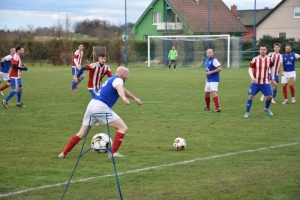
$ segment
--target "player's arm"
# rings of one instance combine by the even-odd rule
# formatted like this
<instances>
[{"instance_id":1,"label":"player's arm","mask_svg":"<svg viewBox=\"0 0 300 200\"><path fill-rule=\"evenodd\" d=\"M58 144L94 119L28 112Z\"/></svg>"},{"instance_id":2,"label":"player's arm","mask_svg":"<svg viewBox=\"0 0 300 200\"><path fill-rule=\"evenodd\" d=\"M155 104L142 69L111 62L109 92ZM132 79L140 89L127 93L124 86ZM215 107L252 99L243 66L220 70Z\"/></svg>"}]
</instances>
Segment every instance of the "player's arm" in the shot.
<instances>
[{"instance_id":1,"label":"player's arm","mask_svg":"<svg viewBox=\"0 0 300 200\"><path fill-rule=\"evenodd\" d=\"M123 100L125 105L129 105L130 103L128 99L126 98L125 91L122 85L121 84L117 84L115 87L115 88L117 91L119 95Z\"/></svg>"},{"instance_id":2,"label":"player's arm","mask_svg":"<svg viewBox=\"0 0 300 200\"><path fill-rule=\"evenodd\" d=\"M87 68L88 67L85 66L81 67L82 68L78 71L77 75L77 78L79 78L81 74L82 74L84 70L87 70Z\"/></svg>"},{"instance_id":3,"label":"player's arm","mask_svg":"<svg viewBox=\"0 0 300 200\"><path fill-rule=\"evenodd\" d=\"M300 55L299 54L295 54L296 59L300 60Z\"/></svg>"},{"instance_id":4,"label":"player's arm","mask_svg":"<svg viewBox=\"0 0 300 200\"><path fill-rule=\"evenodd\" d=\"M77 52L75 52L73 60L77 68L79 68L78 58L79 56Z\"/></svg>"},{"instance_id":5,"label":"player's arm","mask_svg":"<svg viewBox=\"0 0 300 200\"><path fill-rule=\"evenodd\" d=\"M276 85L277 87L277 82L275 80L275 68L273 65L271 68L271 81L275 87Z\"/></svg>"},{"instance_id":6,"label":"player's arm","mask_svg":"<svg viewBox=\"0 0 300 200\"><path fill-rule=\"evenodd\" d=\"M142 104L141 100L136 97L125 88L124 89L126 97L128 97L134 100L138 105L142 105Z\"/></svg>"},{"instance_id":7,"label":"player's arm","mask_svg":"<svg viewBox=\"0 0 300 200\"><path fill-rule=\"evenodd\" d=\"M12 60L11 68L12 66L12 68L24 71L27 71L27 67L20 67L18 66L18 62L14 60Z\"/></svg>"}]
</instances>

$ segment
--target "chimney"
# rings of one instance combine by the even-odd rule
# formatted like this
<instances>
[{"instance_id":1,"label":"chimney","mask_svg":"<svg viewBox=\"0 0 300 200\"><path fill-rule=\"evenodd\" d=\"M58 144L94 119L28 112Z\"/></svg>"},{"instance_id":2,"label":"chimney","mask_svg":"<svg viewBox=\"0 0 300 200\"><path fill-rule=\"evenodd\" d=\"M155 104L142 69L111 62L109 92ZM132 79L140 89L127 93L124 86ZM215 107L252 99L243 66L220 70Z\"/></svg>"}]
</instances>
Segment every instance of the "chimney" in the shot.
<instances>
[{"instance_id":1,"label":"chimney","mask_svg":"<svg viewBox=\"0 0 300 200\"><path fill-rule=\"evenodd\" d=\"M237 16L238 15L237 10L237 6L235 4L231 6L231 12L235 15L233 16Z\"/></svg>"},{"instance_id":2,"label":"chimney","mask_svg":"<svg viewBox=\"0 0 300 200\"><path fill-rule=\"evenodd\" d=\"M268 7L264 7L265 10L268 10L270 8Z\"/></svg>"}]
</instances>

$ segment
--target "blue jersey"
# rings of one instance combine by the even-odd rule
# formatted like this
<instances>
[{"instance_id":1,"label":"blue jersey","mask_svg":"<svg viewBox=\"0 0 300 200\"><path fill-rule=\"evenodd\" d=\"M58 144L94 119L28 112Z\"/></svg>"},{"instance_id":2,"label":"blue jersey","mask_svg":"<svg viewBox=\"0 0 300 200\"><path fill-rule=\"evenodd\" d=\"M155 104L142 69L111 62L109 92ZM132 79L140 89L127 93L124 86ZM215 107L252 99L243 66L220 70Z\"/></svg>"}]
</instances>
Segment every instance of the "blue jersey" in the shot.
<instances>
[{"instance_id":1,"label":"blue jersey","mask_svg":"<svg viewBox=\"0 0 300 200\"><path fill-rule=\"evenodd\" d=\"M215 70L216 68L220 66L220 64L218 60L216 58L212 57L208 59L207 58L205 63L206 71L206 72ZM208 75L207 76L207 82L218 82L220 81L219 72L215 73L212 74Z\"/></svg>"},{"instance_id":2,"label":"blue jersey","mask_svg":"<svg viewBox=\"0 0 300 200\"><path fill-rule=\"evenodd\" d=\"M5 57L7 59L2 63L1 64L1 69L2 67L1 72L6 73L8 73L11 66L11 61L12 57L13 56L9 55Z\"/></svg>"},{"instance_id":3,"label":"blue jersey","mask_svg":"<svg viewBox=\"0 0 300 200\"><path fill-rule=\"evenodd\" d=\"M94 95L94 99L99 100L103 102L109 106L111 108L112 108L114 104L115 104L119 97L118 91L117 91L113 85L113 81L117 78L119 78L119 77L115 75L106 80L102 85L100 91L98 92ZM122 83L123 85L123 81L122 79Z\"/></svg>"},{"instance_id":4,"label":"blue jersey","mask_svg":"<svg viewBox=\"0 0 300 200\"><path fill-rule=\"evenodd\" d=\"M284 54L282 55L283 59L283 61L284 71L287 72L295 71L295 62L297 58L298 60L299 56L298 54L291 53L288 55Z\"/></svg>"}]
</instances>

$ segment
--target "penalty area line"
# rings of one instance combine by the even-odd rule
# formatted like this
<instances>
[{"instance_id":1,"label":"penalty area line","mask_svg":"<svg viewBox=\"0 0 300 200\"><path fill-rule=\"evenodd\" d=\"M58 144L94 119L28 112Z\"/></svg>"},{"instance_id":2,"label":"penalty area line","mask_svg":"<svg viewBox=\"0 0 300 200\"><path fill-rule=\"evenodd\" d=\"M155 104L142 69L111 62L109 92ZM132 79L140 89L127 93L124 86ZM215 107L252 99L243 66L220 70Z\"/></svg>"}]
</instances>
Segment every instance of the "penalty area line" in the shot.
<instances>
[{"instance_id":1,"label":"penalty area line","mask_svg":"<svg viewBox=\"0 0 300 200\"><path fill-rule=\"evenodd\" d=\"M121 172L117 175L122 175L141 172L141 171L145 171L155 169L166 167L183 164L192 163L198 161L204 160L208 160L218 158L231 156L244 153L249 153L261 151L278 148L296 145L300 144L298 143L287 143L289 144L284 144L273 146L247 150L236 152L234 152L223 154L199 158L196 158L196 159L173 163L160 165L137 169L133 170L129 170L125 172ZM0 198L24 193L31 191L44 189L53 187L57 187L61 186L66 185L68 181L64 182L55 184L41 186L17 191L3 194L0 194ZM115 174L109 174L105 175L92 177L82 179L71 181L71 183L75 183L88 181L96 179L104 178L108 177L115 176Z\"/></svg>"}]
</instances>

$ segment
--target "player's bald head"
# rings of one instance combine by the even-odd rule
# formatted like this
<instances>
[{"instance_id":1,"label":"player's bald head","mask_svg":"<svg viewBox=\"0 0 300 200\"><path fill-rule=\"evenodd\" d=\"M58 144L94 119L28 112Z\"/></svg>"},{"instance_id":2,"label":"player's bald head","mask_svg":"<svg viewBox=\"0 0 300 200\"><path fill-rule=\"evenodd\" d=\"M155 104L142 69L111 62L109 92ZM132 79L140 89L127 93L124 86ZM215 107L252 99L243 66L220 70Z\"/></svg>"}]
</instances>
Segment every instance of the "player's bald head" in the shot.
<instances>
[{"instance_id":1,"label":"player's bald head","mask_svg":"<svg viewBox=\"0 0 300 200\"><path fill-rule=\"evenodd\" d=\"M121 75L121 74L129 72L128 68L124 67L125 66L122 66L118 67L116 71L116 75Z\"/></svg>"},{"instance_id":2,"label":"player's bald head","mask_svg":"<svg viewBox=\"0 0 300 200\"><path fill-rule=\"evenodd\" d=\"M213 57L214 54L213 49L207 49L207 57L209 58Z\"/></svg>"}]
</instances>

